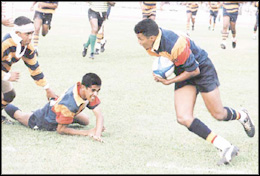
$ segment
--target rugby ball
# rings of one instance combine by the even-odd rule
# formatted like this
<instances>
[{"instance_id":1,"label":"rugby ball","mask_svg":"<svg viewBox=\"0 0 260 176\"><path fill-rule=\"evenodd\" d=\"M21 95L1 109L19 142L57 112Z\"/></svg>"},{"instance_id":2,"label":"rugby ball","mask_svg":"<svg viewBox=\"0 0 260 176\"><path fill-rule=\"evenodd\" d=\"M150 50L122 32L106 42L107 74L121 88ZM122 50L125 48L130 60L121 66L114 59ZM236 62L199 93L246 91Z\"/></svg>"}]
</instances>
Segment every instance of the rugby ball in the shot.
<instances>
[{"instance_id":1,"label":"rugby ball","mask_svg":"<svg viewBox=\"0 0 260 176\"><path fill-rule=\"evenodd\" d=\"M165 79L172 75L172 74L174 70L174 65L172 61L167 58L168 57L158 56L160 57L156 57L153 62L153 73L158 76Z\"/></svg>"}]
</instances>

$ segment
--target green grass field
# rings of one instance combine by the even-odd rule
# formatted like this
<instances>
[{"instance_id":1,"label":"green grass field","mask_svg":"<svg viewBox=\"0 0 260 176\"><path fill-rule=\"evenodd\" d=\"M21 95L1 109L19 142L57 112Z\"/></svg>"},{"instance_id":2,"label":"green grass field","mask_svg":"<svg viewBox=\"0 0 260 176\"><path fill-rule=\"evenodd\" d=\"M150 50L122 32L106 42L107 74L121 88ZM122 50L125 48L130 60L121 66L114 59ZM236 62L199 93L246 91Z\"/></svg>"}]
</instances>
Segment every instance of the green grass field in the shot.
<instances>
[{"instance_id":1,"label":"green grass field","mask_svg":"<svg viewBox=\"0 0 260 176\"><path fill-rule=\"evenodd\" d=\"M53 90L59 95L66 89L81 79L86 72L95 72L100 76L103 82L99 95L104 116L106 130L103 136L105 143L93 142L89 137L60 135L55 132L35 131L25 127L17 122L13 125L2 125L2 174L257 174L259 166L258 99L259 80L258 73L259 56L258 49L258 40L252 40L252 33L255 16L249 16L252 20L240 15L237 27L237 49L231 49L231 36L228 40L228 47L225 51L220 48L222 23L216 23L216 31L208 31L208 14L202 11L198 15L195 30L191 32L191 37L199 46L207 51L217 70L221 85L220 88L223 105L239 109L243 106L247 108L256 126L256 133L254 138L248 138L239 122L235 121L227 122L220 122L211 117L199 95L196 104L194 114L215 132L228 140L240 149L239 156L234 159L230 165L218 166L216 164L220 157L214 146L191 133L183 126L177 123L174 107L174 85L165 86L154 81L152 75L152 59L139 44L133 30L134 26L142 18L137 9L132 9L133 17L127 16L131 9L121 9L114 7L111 12L111 16L106 25L106 36L107 40L106 51L92 60L87 57L82 57L82 45L87 39L90 32L90 27L87 16L72 16L59 13L55 14L52 23L52 28L46 37L40 37L39 51L40 55L38 59L42 69ZM31 111L42 107L47 101L44 90L33 82L28 70L22 60L12 66L12 71L19 71L21 75L19 82L13 84L18 97L12 102L24 111ZM158 12L157 22L162 27L175 30L186 30L186 17L185 12L169 12L170 16L163 12ZM90 116L91 124L86 127L74 125L77 129L89 129L95 126L95 117L89 109L83 111ZM8 27L3 27L2 35L9 31Z\"/></svg>"}]
</instances>

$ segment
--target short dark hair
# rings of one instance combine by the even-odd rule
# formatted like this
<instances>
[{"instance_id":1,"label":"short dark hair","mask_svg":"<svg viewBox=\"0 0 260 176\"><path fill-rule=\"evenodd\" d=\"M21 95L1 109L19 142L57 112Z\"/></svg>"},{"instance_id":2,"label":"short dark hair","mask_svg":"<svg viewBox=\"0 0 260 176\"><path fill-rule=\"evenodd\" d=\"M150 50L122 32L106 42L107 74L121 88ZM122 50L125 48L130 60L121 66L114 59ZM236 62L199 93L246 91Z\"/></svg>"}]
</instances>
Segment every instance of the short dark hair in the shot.
<instances>
[{"instance_id":1,"label":"short dark hair","mask_svg":"<svg viewBox=\"0 0 260 176\"><path fill-rule=\"evenodd\" d=\"M101 80L99 76L97 74L93 73L88 73L83 76L81 84L86 86L87 87L91 87L92 85L96 85L101 86Z\"/></svg>"},{"instance_id":2,"label":"short dark hair","mask_svg":"<svg viewBox=\"0 0 260 176\"><path fill-rule=\"evenodd\" d=\"M157 36L159 32L159 28L155 21L151 19L145 19L141 21L137 24L135 26L134 30L136 34L142 33L144 36L148 37L153 36Z\"/></svg>"},{"instance_id":3,"label":"short dark hair","mask_svg":"<svg viewBox=\"0 0 260 176\"><path fill-rule=\"evenodd\" d=\"M17 17L14 21L14 24L20 26L25 25L31 23L33 23L33 21L32 21L27 17L23 16L19 16L21 17Z\"/></svg>"}]
</instances>

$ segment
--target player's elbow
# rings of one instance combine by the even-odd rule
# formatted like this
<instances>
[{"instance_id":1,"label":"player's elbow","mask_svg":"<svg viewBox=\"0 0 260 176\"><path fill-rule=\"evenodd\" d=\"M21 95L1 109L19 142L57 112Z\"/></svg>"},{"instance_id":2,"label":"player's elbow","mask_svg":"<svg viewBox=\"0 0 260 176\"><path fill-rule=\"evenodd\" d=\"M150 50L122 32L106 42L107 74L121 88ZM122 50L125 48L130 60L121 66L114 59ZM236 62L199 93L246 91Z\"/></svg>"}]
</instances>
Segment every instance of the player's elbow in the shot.
<instances>
[{"instance_id":1,"label":"player's elbow","mask_svg":"<svg viewBox=\"0 0 260 176\"><path fill-rule=\"evenodd\" d=\"M64 130L65 130L64 126L59 124L58 125L56 131L60 134L65 134Z\"/></svg>"}]
</instances>

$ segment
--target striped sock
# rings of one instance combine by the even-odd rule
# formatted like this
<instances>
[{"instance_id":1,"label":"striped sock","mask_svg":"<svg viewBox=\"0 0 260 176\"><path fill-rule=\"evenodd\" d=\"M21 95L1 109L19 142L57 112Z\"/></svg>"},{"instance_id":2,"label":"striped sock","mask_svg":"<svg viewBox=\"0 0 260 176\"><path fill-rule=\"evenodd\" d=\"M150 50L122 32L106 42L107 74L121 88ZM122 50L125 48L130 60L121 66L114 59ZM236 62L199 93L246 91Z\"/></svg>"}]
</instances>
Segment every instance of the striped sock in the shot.
<instances>
[{"instance_id":1,"label":"striped sock","mask_svg":"<svg viewBox=\"0 0 260 176\"><path fill-rule=\"evenodd\" d=\"M34 34L33 40L34 42L34 49L37 50L38 48L39 38L39 34Z\"/></svg>"},{"instance_id":2,"label":"striped sock","mask_svg":"<svg viewBox=\"0 0 260 176\"><path fill-rule=\"evenodd\" d=\"M215 147L222 151L223 151L227 148L231 147L231 143L222 137L213 133L211 133L207 139L207 141L211 142Z\"/></svg>"},{"instance_id":3,"label":"striped sock","mask_svg":"<svg viewBox=\"0 0 260 176\"><path fill-rule=\"evenodd\" d=\"M236 120L240 119L240 115L241 116L239 112L234 110L234 109L227 107L225 107L223 108L227 110L227 117L224 119L222 120L225 121Z\"/></svg>"},{"instance_id":4,"label":"striped sock","mask_svg":"<svg viewBox=\"0 0 260 176\"><path fill-rule=\"evenodd\" d=\"M222 151L227 148L231 146L231 144L226 140L220 136L219 136L214 133L202 122L199 119L195 118L192 123L190 127L188 129L194 133L201 137L207 141L211 143L216 147Z\"/></svg>"},{"instance_id":5,"label":"striped sock","mask_svg":"<svg viewBox=\"0 0 260 176\"><path fill-rule=\"evenodd\" d=\"M91 35L90 38L91 52L92 53L94 53L95 46L96 40L96 35Z\"/></svg>"}]
</instances>

